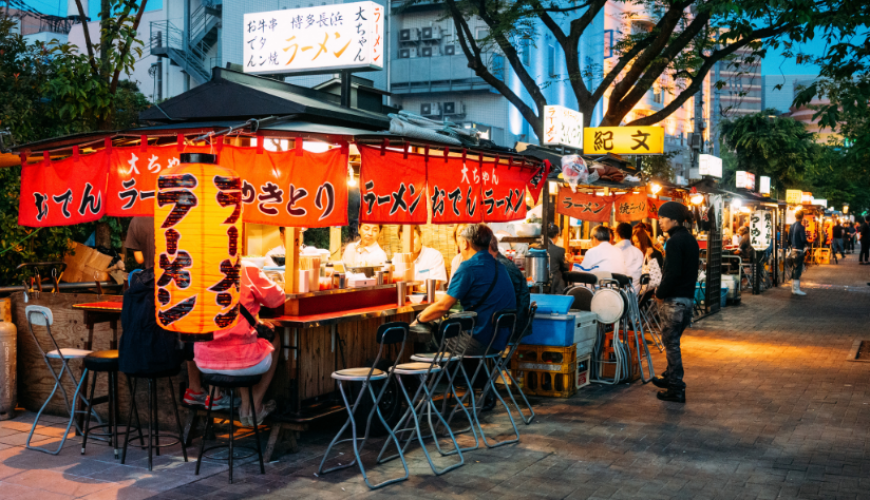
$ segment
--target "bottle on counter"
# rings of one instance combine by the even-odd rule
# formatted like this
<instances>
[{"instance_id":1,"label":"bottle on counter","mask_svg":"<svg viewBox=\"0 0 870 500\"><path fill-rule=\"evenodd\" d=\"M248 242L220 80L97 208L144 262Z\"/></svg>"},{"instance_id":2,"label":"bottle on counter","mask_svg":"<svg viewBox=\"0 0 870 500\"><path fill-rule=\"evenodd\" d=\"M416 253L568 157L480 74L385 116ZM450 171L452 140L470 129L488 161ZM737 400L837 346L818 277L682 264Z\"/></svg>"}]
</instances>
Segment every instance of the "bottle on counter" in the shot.
<instances>
[{"instance_id":1,"label":"bottle on counter","mask_svg":"<svg viewBox=\"0 0 870 500\"><path fill-rule=\"evenodd\" d=\"M382 269L383 273L383 284L393 284L393 273L392 262L388 259L384 264Z\"/></svg>"}]
</instances>

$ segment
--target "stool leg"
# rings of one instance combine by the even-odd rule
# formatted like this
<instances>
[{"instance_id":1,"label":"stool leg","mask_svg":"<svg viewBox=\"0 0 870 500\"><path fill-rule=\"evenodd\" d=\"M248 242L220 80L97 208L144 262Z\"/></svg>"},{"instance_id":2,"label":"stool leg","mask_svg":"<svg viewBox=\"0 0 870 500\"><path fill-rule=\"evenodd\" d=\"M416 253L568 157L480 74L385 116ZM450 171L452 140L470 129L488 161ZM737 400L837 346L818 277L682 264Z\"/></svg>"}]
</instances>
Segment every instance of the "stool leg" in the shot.
<instances>
[{"instance_id":1,"label":"stool leg","mask_svg":"<svg viewBox=\"0 0 870 500\"><path fill-rule=\"evenodd\" d=\"M84 432L82 445L81 450L81 454L84 455L85 453L86 447L90 426L90 418L92 410L92 402L95 396L95 386L98 372L94 372L91 382L91 396L88 400L85 416L84 425Z\"/></svg>"},{"instance_id":2,"label":"stool leg","mask_svg":"<svg viewBox=\"0 0 870 500\"><path fill-rule=\"evenodd\" d=\"M249 402L251 406L252 410L252 415L254 427L255 438L257 446L257 449L261 474L265 474L264 462L259 435L258 426L258 420L255 406L253 396L253 387L248 387L249 398Z\"/></svg>"},{"instance_id":3,"label":"stool leg","mask_svg":"<svg viewBox=\"0 0 870 500\"><path fill-rule=\"evenodd\" d=\"M153 400L153 412L154 428L155 450L155 455L160 456L159 426L158 414L157 393L157 379L150 379L150 383L153 383L153 387L151 396Z\"/></svg>"},{"instance_id":4,"label":"stool leg","mask_svg":"<svg viewBox=\"0 0 870 500\"><path fill-rule=\"evenodd\" d=\"M174 389L173 382L171 378L167 378L169 384L170 392L173 404L174 413L177 425L178 434L181 447L185 463L188 462L188 457L185 443L183 437L183 431L179 414L178 410L177 401L175 395Z\"/></svg>"},{"instance_id":5,"label":"stool leg","mask_svg":"<svg viewBox=\"0 0 870 500\"><path fill-rule=\"evenodd\" d=\"M117 372L108 372L108 389L110 420L109 425L113 450L115 459L119 459L118 434L117 396L116 389L116 382Z\"/></svg>"},{"instance_id":6,"label":"stool leg","mask_svg":"<svg viewBox=\"0 0 870 500\"><path fill-rule=\"evenodd\" d=\"M195 470L195 475L199 475L200 469L201 464L205 446L206 438L208 434L209 429L212 425L211 412L211 404L207 405L206 424L203 435L201 445L198 456L197 464ZM213 399L215 388L213 385L210 389L209 397L209 401L212 401Z\"/></svg>"},{"instance_id":7,"label":"stool leg","mask_svg":"<svg viewBox=\"0 0 870 500\"><path fill-rule=\"evenodd\" d=\"M229 455L229 483L232 484L233 480L234 452L234 403L234 388L230 388L230 416L229 420L230 424Z\"/></svg>"},{"instance_id":8,"label":"stool leg","mask_svg":"<svg viewBox=\"0 0 870 500\"><path fill-rule=\"evenodd\" d=\"M128 385L130 392L130 408L127 421L128 422L126 430L124 444L121 456L121 464L125 464L127 450L130 437L130 430L132 426L133 416L135 411L139 432L140 444L144 446L144 442L141 430L141 424L139 421L138 412L135 405L136 381L131 381L129 376L127 377Z\"/></svg>"},{"instance_id":9,"label":"stool leg","mask_svg":"<svg viewBox=\"0 0 870 500\"><path fill-rule=\"evenodd\" d=\"M148 454L148 468L151 472L153 468L154 435L155 433L154 429L155 425L153 406L153 396L154 392L153 383L153 379L148 378L148 409L149 431Z\"/></svg>"}]
</instances>

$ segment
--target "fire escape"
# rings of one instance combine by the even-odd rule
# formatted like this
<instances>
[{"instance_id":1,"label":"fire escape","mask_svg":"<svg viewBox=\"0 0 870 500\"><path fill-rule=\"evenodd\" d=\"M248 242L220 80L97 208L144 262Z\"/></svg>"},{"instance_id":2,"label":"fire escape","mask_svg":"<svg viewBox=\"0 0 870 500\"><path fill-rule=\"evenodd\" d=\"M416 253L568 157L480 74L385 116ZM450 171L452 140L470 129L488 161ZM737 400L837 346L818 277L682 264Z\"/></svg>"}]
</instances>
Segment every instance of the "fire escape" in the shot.
<instances>
[{"instance_id":1,"label":"fire escape","mask_svg":"<svg viewBox=\"0 0 870 500\"><path fill-rule=\"evenodd\" d=\"M189 39L186 40L187 33L169 21L157 21L151 23L150 51L152 55L169 59L170 64L178 66L199 84L209 81L211 77L211 62L208 56L208 52L218 41L218 34L221 23L221 0L203 0L190 14L190 28Z\"/></svg>"}]
</instances>

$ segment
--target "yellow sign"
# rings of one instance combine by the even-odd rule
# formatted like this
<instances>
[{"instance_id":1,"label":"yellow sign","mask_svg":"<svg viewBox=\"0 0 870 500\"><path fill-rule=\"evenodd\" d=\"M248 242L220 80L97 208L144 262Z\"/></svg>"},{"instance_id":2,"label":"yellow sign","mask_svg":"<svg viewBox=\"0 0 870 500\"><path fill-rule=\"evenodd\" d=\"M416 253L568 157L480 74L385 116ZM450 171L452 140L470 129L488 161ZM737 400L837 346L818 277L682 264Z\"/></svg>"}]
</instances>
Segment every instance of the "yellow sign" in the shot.
<instances>
[{"instance_id":1,"label":"yellow sign","mask_svg":"<svg viewBox=\"0 0 870 500\"><path fill-rule=\"evenodd\" d=\"M583 138L584 154L605 154L610 153L626 155L664 154L664 131L663 127L647 126L606 127L585 128Z\"/></svg>"},{"instance_id":2,"label":"yellow sign","mask_svg":"<svg viewBox=\"0 0 870 500\"><path fill-rule=\"evenodd\" d=\"M797 205L801 204L802 194L803 194L801 190L786 190L786 202L790 205Z\"/></svg>"}]
</instances>

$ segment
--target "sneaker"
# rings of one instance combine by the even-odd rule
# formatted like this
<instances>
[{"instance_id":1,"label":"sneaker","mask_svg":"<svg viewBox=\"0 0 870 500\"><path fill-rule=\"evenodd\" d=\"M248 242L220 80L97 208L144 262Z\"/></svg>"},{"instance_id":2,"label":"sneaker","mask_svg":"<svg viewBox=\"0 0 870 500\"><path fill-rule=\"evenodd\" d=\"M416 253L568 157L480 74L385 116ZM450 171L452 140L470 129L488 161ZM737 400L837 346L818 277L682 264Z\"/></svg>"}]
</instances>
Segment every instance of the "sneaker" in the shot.
<instances>
[{"instance_id":1,"label":"sneaker","mask_svg":"<svg viewBox=\"0 0 870 500\"><path fill-rule=\"evenodd\" d=\"M185 392L183 398L183 403L189 406L205 406L206 401L208 397L204 391L199 393L195 392L188 388Z\"/></svg>"},{"instance_id":2,"label":"sneaker","mask_svg":"<svg viewBox=\"0 0 870 500\"><path fill-rule=\"evenodd\" d=\"M225 394L219 393L217 397L211 402L209 397L206 397L204 405L207 409L210 405L212 410L226 410L230 408L230 404L229 399ZM241 398L236 396L233 401L233 407L237 407L240 406Z\"/></svg>"}]
</instances>

